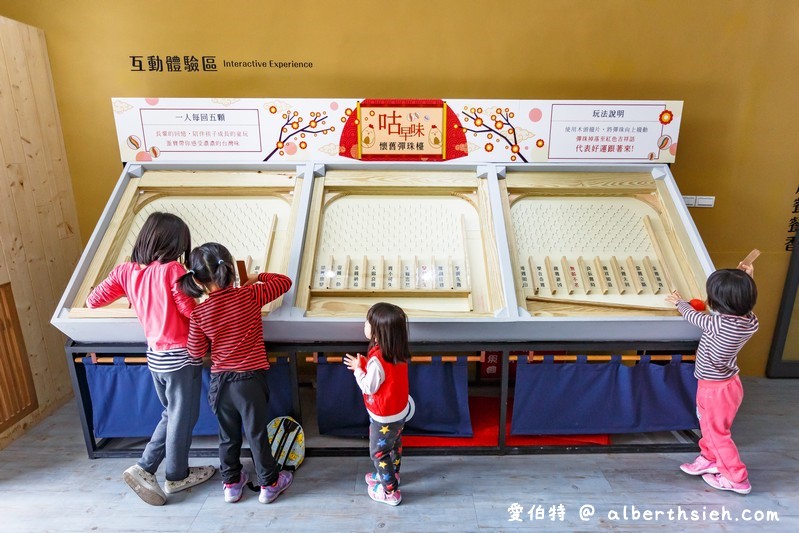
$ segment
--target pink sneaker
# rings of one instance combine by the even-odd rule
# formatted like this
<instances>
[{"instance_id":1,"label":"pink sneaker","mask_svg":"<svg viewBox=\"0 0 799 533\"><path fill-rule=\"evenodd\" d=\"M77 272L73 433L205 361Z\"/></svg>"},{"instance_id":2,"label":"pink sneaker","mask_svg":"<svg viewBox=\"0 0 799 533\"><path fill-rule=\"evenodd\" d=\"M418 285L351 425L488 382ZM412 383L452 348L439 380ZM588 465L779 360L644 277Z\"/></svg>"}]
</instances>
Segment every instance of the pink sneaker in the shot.
<instances>
[{"instance_id":1,"label":"pink sneaker","mask_svg":"<svg viewBox=\"0 0 799 533\"><path fill-rule=\"evenodd\" d=\"M259 498L260 503L268 504L274 502L276 498L292 484L293 480L293 474L288 471L280 471L278 478L272 485L265 486L261 486Z\"/></svg>"},{"instance_id":2,"label":"pink sneaker","mask_svg":"<svg viewBox=\"0 0 799 533\"><path fill-rule=\"evenodd\" d=\"M223 483L224 500L228 503L237 503L242 497L244 488L248 481L248 476L245 471L241 471L239 481L232 483Z\"/></svg>"},{"instance_id":3,"label":"pink sneaker","mask_svg":"<svg viewBox=\"0 0 799 533\"><path fill-rule=\"evenodd\" d=\"M687 474L696 476L706 474L715 474L719 473L716 463L710 461L700 454L692 463L681 464L680 469Z\"/></svg>"},{"instance_id":4,"label":"pink sneaker","mask_svg":"<svg viewBox=\"0 0 799 533\"><path fill-rule=\"evenodd\" d=\"M367 484L370 488L381 483L381 481L378 477L378 474L374 472L365 475L365 480ZM398 487L400 483L400 477L399 473L396 473L395 476L397 480Z\"/></svg>"},{"instance_id":5,"label":"pink sneaker","mask_svg":"<svg viewBox=\"0 0 799 533\"><path fill-rule=\"evenodd\" d=\"M709 485L719 490L733 491L739 494L748 494L751 490L751 485L748 480L738 483L730 481L720 473L714 474L709 473L702 476L702 479Z\"/></svg>"},{"instance_id":6,"label":"pink sneaker","mask_svg":"<svg viewBox=\"0 0 799 533\"><path fill-rule=\"evenodd\" d=\"M386 493L382 485L383 484L378 484L373 487L369 487L367 491L371 499L377 502L384 503L389 505L396 506L400 504L402 497L399 489L389 493Z\"/></svg>"}]
</instances>

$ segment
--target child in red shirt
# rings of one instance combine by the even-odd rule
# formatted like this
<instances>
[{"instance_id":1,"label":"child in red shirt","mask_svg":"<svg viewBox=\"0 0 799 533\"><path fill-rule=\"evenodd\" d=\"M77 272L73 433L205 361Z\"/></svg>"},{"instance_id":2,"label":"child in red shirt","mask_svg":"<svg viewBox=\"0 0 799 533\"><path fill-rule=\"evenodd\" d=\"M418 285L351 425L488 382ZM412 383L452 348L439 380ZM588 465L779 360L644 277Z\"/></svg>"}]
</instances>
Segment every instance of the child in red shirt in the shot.
<instances>
[{"instance_id":1,"label":"child in red shirt","mask_svg":"<svg viewBox=\"0 0 799 533\"><path fill-rule=\"evenodd\" d=\"M189 228L181 218L169 213L154 212L147 218L135 242L130 261L119 265L88 295L87 304L90 308L105 306L122 297L127 297L143 327L148 346L146 355L156 392L164 408L159 422L139 461L124 472L123 478L142 500L152 505L164 505L167 495L187 489L211 478L215 472L214 466L188 467L188 458L193 429L199 417L202 361L190 358L187 348L190 315L197 303L177 289L177 280L187 272L178 259L185 260L191 248ZM162 491L155 475L159 465L166 459L166 482Z\"/></svg>"},{"instance_id":2,"label":"child in red shirt","mask_svg":"<svg viewBox=\"0 0 799 533\"><path fill-rule=\"evenodd\" d=\"M399 487L399 471L401 463L402 444L401 437L405 422L412 415L413 405L409 395L408 372L409 350L407 317L403 310L396 305L381 302L374 305L368 310L363 332L370 341L367 358L360 354L354 357L347 353L343 359L347 367L353 371L357 383L363 394L365 405L370 418L369 438L370 442L370 455L377 471L366 475L369 496L375 501L396 506L402 501Z\"/></svg>"},{"instance_id":3,"label":"child in red shirt","mask_svg":"<svg viewBox=\"0 0 799 533\"><path fill-rule=\"evenodd\" d=\"M288 277L280 274L262 273L247 280L245 286L235 287L235 268L231 254L222 244L207 243L192 250L189 260L190 270L180 281L180 289L189 296L198 297L207 292L208 298L193 311L190 318L188 345L190 355L201 360L210 348L212 365L209 400L219 422L220 459L225 501L231 504L239 501L248 478L240 461L243 431L246 435L252 452L258 484L261 488L259 499L260 503L271 503L292 484L291 472L281 470L272 455L267 432L267 409L269 394L266 378L269 363L264 345L261 312L262 307L288 291L292 283Z\"/></svg>"}]
</instances>

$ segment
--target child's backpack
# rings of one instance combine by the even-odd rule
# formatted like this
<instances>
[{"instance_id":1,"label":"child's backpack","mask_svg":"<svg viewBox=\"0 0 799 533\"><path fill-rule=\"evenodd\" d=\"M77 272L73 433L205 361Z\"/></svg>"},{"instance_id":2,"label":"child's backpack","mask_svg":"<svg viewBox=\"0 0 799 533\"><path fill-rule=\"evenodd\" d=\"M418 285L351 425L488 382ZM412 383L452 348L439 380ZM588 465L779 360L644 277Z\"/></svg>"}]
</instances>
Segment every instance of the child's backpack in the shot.
<instances>
[{"instance_id":1,"label":"child's backpack","mask_svg":"<svg viewBox=\"0 0 799 533\"><path fill-rule=\"evenodd\" d=\"M304 433L302 427L292 417L286 416L274 418L268 425L268 435L271 446L272 454L279 466L281 470L295 471L304 460L305 450Z\"/></svg>"}]
</instances>

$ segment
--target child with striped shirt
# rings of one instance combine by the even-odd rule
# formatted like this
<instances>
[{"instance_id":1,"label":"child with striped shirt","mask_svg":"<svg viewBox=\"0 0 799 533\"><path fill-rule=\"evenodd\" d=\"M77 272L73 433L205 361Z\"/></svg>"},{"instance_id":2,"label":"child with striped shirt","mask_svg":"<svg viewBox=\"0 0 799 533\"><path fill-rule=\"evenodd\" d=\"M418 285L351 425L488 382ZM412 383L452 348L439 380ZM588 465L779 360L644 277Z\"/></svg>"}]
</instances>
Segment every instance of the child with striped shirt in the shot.
<instances>
[{"instance_id":1,"label":"child with striped shirt","mask_svg":"<svg viewBox=\"0 0 799 533\"><path fill-rule=\"evenodd\" d=\"M704 481L716 489L748 494L751 490L747 470L731 437L731 429L735 416L743 398L743 390L738 373L737 356L742 347L758 329L758 320L752 311L757 299L757 290L753 278L753 267L749 264L740 263L737 269L720 269L710 275L706 283L707 301L710 314L698 312L675 291L665 300L674 304L685 319L701 329L702 333L696 353L695 376L698 381L696 403L702 437L699 442L701 454L692 462L681 465L681 471L691 475L702 475Z\"/></svg>"},{"instance_id":2,"label":"child with striped shirt","mask_svg":"<svg viewBox=\"0 0 799 533\"><path fill-rule=\"evenodd\" d=\"M267 410L269 395L266 376L269 364L263 340L261 308L288 291L292 283L286 275L263 273L250 277L242 287L234 287L235 269L232 255L222 244L206 243L192 250L189 259L190 270L180 280L180 289L189 296L198 297L207 292L208 298L190 314L188 349L191 356L200 361L211 350L211 382L209 390L209 402L218 419L220 444L219 452L225 502L234 503L240 500L249 478L240 461L243 431L249 442L260 491L259 502L271 503L292 484L292 473L281 470L272 455L267 432Z\"/></svg>"},{"instance_id":3,"label":"child with striped shirt","mask_svg":"<svg viewBox=\"0 0 799 533\"><path fill-rule=\"evenodd\" d=\"M87 305L91 308L105 306L122 297L127 297L143 328L148 344L146 357L157 395L164 408L161 417L139 461L123 473L123 479L143 501L152 505L164 505L167 495L184 490L206 481L215 474L213 466L189 467L188 459L193 429L199 416L202 368L202 361L190 357L187 348L190 314L196 306L196 300L178 291L177 280L187 272L179 260L185 260L191 248L190 231L185 222L177 216L169 213L155 212L149 215L135 241L130 261L118 265L88 296ZM165 459L165 482L163 491L156 478L156 471Z\"/></svg>"}]
</instances>

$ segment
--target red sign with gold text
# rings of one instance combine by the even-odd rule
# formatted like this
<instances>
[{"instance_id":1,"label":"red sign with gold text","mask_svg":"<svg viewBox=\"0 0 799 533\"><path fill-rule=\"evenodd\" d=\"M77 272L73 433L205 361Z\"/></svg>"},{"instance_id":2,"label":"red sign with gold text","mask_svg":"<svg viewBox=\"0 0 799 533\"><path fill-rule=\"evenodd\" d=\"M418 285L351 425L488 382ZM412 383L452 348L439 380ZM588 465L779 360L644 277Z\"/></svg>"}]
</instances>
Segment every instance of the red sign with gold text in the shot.
<instances>
[{"instance_id":1,"label":"red sign with gold text","mask_svg":"<svg viewBox=\"0 0 799 533\"><path fill-rule=\"evenodd\" d=\"M368 99L359 103L357 110L345 124L341 139L342 155L368 161L404 160L413 161L442 161L467 156L464 132L457 117L443 100L384 100Z\"/></svg>"}]
</instances>

